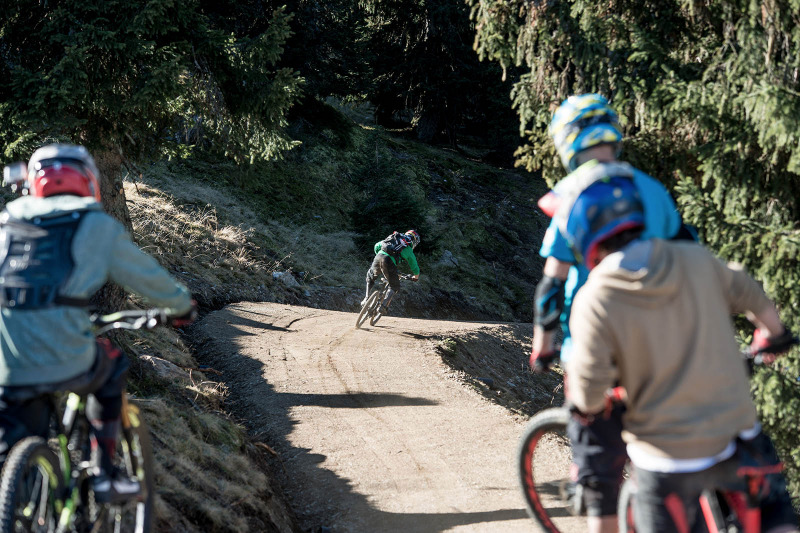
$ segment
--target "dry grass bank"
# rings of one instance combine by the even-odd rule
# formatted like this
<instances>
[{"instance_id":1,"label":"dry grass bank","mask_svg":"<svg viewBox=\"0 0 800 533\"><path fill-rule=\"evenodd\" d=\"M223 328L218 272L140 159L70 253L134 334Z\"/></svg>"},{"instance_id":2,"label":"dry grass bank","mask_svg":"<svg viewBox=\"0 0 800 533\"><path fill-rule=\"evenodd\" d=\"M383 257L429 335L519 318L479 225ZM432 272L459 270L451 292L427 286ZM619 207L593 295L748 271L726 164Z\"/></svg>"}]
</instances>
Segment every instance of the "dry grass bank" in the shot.
<instances>
[{"instance_id":1,"label":"dry grass bank","mask_svg":"<svg viewBox=\"0 0 800 533\"><path fill-rule=\"evenodd\" d=\"M119 340L129 354L135 356L130 387L144 413L153 437L158 495L156 508L157 530L165 532L212 532L273 531L285 533L298 531L292 513L271 481L265 455L271 453L269 448L250 439L243 425L232 419L224 407L227 390L224 384L211 379L214 369L201 369L182 337L174 330L162 329L151 332L123 334ZM155 257L174 274L196 288L205 287L207 293L224 298L240 296L267 297L265 282L282 263L264 256L252 241L253 229L219 222L215 208L205 205L198 209L149 183L126 183L126 193L133 222L134 238L143 249ZM169 373L157 372L148 358L144 355L170 362ZM225 202L209 190L204 192L211 201Z\"/></svg>"}]
</instances>

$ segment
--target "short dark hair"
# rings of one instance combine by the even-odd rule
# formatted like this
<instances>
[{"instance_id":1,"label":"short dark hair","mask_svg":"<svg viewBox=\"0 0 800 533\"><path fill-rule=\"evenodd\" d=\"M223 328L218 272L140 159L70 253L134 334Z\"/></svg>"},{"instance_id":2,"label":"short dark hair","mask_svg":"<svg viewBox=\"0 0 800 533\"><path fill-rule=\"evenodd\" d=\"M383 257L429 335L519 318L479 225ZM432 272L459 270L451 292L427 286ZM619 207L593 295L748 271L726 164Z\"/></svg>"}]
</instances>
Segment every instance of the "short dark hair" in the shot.
<instances>
[{"instance_id":1,"label":"short dark hair","mask_svg":"<svg viewBox=\"0 0 800 533\"><path fill-rule=\"evenodd\" d=\"M612 253L620 250L634 240L638 239L641 235L644 229L642 226L631 228L613 235L597 244L597 250L608 253Z\"/></svg>"}]
</instances>

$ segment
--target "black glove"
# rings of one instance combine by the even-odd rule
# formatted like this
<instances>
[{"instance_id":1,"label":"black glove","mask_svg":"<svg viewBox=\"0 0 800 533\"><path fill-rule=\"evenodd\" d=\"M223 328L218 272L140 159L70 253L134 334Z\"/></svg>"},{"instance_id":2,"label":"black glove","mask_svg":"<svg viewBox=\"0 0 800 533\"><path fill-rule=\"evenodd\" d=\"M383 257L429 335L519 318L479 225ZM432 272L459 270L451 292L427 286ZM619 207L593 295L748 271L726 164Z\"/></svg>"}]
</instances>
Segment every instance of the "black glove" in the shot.
<instances>
[{"instance_id":1,"label":"black glove","mask_svg":"<svg viewBox=\"0 0 800 533\"><path fill-rule=\"evenodd\" d=\"M750 345L749 350L750 355L754 357L760 358L760 363L770 364L775 360L775 356L785 353L794 345L798 343L798 338L790 331L785 326L782 334L769 337L763 336L758 328L754 333L753 340Z\"/></svg>"},{"instance_id":2,"label":"black glove","mask_svg":"<svg viewBox=\"0 0 800 533\"><path fill-rule=\"evenodd\" d=\"M753 340L750 346L751 353L755 354L760 353L782 354L786 352L794 345L798 343L798 338L790 331L785 326L782 334L769 337L764 337L758 329L754 332Z\"/></svg>"}]
</instances>

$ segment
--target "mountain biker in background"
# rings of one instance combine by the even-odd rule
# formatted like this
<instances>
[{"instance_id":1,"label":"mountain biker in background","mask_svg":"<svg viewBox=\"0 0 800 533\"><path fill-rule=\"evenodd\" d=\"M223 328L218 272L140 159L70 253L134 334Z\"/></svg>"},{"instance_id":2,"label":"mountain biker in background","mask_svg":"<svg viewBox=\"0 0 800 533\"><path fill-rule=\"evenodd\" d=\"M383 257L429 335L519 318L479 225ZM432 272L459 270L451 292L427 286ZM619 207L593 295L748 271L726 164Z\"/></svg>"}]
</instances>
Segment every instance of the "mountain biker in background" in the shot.
<instances>
[{"instance_id":1,"label":"mountain biker in background","mask_svg":"<svg viewBox=\"0 0 800 533\"><path fill-rule=\"evenodd\" d=\"M0 215L0 464L6 460L11 447L22 438L33 435L47 437L50 414L47 399L49 393L62 390L91 393L86 409L91 425L92 445L100 451L97 474L91 480L96 499L101 502L119 502L135 496L142 490L136 478L129 478L112 466L119 432L123 389L129 364L126 356L106 339L96 339L92 332L89 309L90 299L107 281L112 281L158 305L169 309L168 315L191 319L194 309L189 292L150 256L139 250L119 223L101 210L98 169L85 147L66 144L50 144L35 151L18 186L25 195L7 204Z\"/></svg>"},{"instance_id":2,"label":"mountain biker in background","mask_svg":"<svg viewBox=\"0 0 800 533\"><path fill-rule=\"evenodd\" d=\"M369 296L374 284L381 274L388 282L390 287L386 297L380 308L380 313L385 314L394 294L400 290L400 283L397 264L402 258L407 262L413 275L412 280L418 282L420 271L413 249L421 242L418 232L412 229L404 233L394 232L383 240L374 244L375 257L366 276L366 294L361 303L362 307Z\"/></svg>"},{"instance_id":3,"label":"mountain biker in background","mask_svg":"<svg viewBox=\"0 0 800 533\"><path fill-rule=\"evenodd\" d=\"M530 365L537 372L546 371L560 357L565 364L569 359L571 341L568 323L574 295L587 279L588 271L558 224L560 205L566 205L591 183L611 179L628 180L643 196L645 216L645 236L668 238L691 238L670 195L663 185L645 173L618 159L623 137L616 113L603 96L596 94L571 95L556 110L548 129L562 162L569 174L557 184L553 190L539 200L539 206L546 215L554 217L546 232L540 252L546 259L542 278L537 287L534 302L534 332ZM626 458L624 444L620 437L622 406L617 406L610 416L590 422L570 420L568 431L573 448L573 458L577 467L577 481L587 508L589 532L593 533L617 531L616 504ZM561 348L556 347L554 334L560 324L563 334Z\"/></svg>"},{"instance_id":4,"label":"mountain biker in background","mask_svg":"<svg viewBox=\"0 0 800 533\"><path fill-rule=\"evenodd\" d=\"M744 479L737 476L737 469L747 466L772 466L780 464L771 441L761 430L750 394L749 378L736 341L731 315L742 313L757 327L752 348L768 348L772 354L784 353L797 340L782 324L776 308L757 283L737 265L725 265L698 243L670 241L642 236L646 221L645 200L630 180L613 179L594 183L559 208L559 226L591 274L575 298L570 319L572 350L566 370L568 399L584 418L602 418L608 389L618 384L627 390L623 437L632 464L638 490L634 499L635 531L647 533L687 532L706 527L698 515L698 500L703 489L748 490ZM768 474L761 506L762 532L795 532L797 523L782 474Z\"/></svg>"}]
</instances>

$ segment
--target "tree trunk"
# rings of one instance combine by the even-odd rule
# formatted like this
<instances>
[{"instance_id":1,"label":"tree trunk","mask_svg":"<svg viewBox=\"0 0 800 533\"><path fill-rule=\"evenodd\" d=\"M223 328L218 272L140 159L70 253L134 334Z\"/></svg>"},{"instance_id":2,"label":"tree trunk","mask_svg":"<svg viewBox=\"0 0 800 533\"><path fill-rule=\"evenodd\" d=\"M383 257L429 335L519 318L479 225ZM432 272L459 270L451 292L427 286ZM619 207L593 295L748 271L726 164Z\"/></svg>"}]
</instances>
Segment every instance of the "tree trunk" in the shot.
<instances>
[{"instance_id":1,"label":"tree trunk","mask_svg":"<svg viewBox=\"0 0 800 533\"><path fill-rule=\"evenodd\" d=\"M423 111L418 118L416 126L417 130L417 137L420 142L428 143L432 143L439 130L440 116L438 112L433 110L423 110Z\"/></svg>"},{"instance_id":2,"label":"tree trunk","mask_svg":"<svg viewBox=\"0 0 800 533\"><path fill-rule=\"evenodd\" d=\"M132 225L124 191L121 173L122 165L122 156L115 150L110 149L97 152L94 156L100 175L100 188L104 210L123 224L127 231L132 231Z\"/></svg>"},{"instance_id":3,"label":"tree trunk","mask_svg":"<svg viewBox=\"0 0 800 533\"><path fill-rule=\"evenodd\" d=\"M132 225L124 191L121 173L122 163L122 156L115 149L107 149L93 154L99 171L100 189L104 210L110 215L122 223L126 230L130 233L132 232ZM126 300L126 295L122 288L112 283L106 283L92 298L93 303L103 312L109 312L121 309ZM99 250L98 253L109 253L109 251Z\"/></svg>"}]
</instances>

